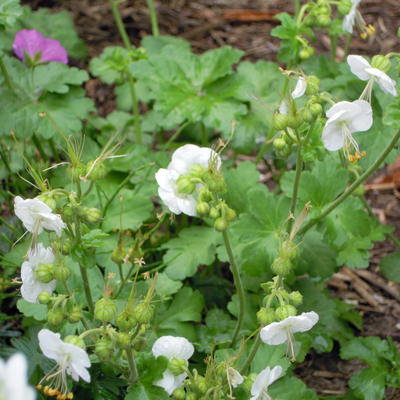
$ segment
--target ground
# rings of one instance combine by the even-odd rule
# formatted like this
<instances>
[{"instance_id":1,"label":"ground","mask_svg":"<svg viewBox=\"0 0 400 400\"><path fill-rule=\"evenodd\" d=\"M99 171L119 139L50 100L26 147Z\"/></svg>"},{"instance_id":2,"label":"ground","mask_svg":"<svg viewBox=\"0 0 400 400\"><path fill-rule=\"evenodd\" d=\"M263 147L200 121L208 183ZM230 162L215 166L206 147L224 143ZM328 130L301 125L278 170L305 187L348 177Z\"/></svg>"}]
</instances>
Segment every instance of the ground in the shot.
<instances>
[{"instance_id":1,"label":"ground","mask_svg":"<svg viewBox=\"0 0 400 400\"><path fill-rule=\"evenodd\" d=\"M202 51L224 45L231 45L244 51L246 58L253 60L261 59L275 60L278 47L278 41L270 36L271 29L278 24L273 15L283 11L292 12L292 1L280 0L163 0L156 2L161 33L180 36L190 41L195 51ZM400 291L398 286L385 280L379 273L379 262L382 256L395 250L394 244L388 240L376 245L372 252L371 264L368 270L350 271L345 267L328 282L332 294L354 304L364 317L364 327L360 335L391 336L400 344L400 330L398 326L400 319ZM106 46L121 44L107 0L32 0L23 2L33 8L44 7L70 10L74 17L78 32L88 45L90 57L98 56ZM375 25L376 35L365 41L355 36L352 45L352 53L372 55L395 51L400 52L400 39L396 37L400 19L399 0L363 0L361 9L366 22ZM298 366L296 372L320 395L341 395L346 392L348 377L363 366L356 359L349 362L341 361L336 352L322 355L311 354L304 363ZM400 206L398 189L400 185L400 162L380 171L366 187L368 201L373 211L382 222L394 226L398 238L400 231ZM150 22L145 0L132 0L121 3L120 7L131 41L137 45L144 36L150 34ZM114 109L113 96L109 88L103 85L96 79L91 79L86 86L89 96L93 96L103 116ZM329 37L321 33L317 46L318 52L327 52L330 48ZM400 399L400 391L387 392L387 399ZM338 58L344 53L339 45Z\"/></svg>"}]
</instances>

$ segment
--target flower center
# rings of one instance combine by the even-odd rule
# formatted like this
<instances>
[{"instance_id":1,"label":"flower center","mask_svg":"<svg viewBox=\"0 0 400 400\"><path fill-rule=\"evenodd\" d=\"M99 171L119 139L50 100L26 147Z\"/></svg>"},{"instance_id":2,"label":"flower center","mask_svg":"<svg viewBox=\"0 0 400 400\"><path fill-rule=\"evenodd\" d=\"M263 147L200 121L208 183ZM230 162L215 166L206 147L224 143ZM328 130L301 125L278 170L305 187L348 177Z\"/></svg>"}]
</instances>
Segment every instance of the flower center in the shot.
<instances>
[{"instance_id":1,"label":"flower center","mask_svg":"<svg viewBox=\"0 0 400 400\"><path fill-rule=\"evenodd\" d=\"M346 157L350 162L354 163L358 161L362 158L366 156L366 152L364 151L360 152L359 146L355 139L354 139L346 121L342 121L338 123L343 136L344 136L345 140L343 149ZM351 153L354 151L354 154Z\"/></svg>"}]
</instances>

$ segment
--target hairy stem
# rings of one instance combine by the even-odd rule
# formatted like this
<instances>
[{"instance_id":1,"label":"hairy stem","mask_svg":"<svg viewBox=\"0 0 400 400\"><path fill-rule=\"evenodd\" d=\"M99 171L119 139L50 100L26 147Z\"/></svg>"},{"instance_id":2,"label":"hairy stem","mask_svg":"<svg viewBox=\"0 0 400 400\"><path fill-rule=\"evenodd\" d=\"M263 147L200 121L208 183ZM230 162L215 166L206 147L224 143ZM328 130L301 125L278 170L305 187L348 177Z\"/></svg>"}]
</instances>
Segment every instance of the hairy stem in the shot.
<instances>
[{"instance_id":1,"label":"hairy stem","mask_svg":"<svg viewBox=\"0 0 400 400\"><path fill-rule=\"evenodd\" d=\"M139 103L137 97L136 93L135 82L132 76L128 71L127 73L127 78L130 91L131 100L133 105L134 119L134 124L136 139L137 144L142 144L142 135L140 117Z\"/></svg>"},{"instance_id":2,"label":"hairy stem","mask_svg":"<svg viewBox=\"0 0 400 400\"><path fill-rule=\"evenodd\" d=\"M242 326L243 322L245 307L245 295L244 290L240 276L240 275L232 250L228 234L226 230L223 232L223 236L224 242L227 252L230 263L231 271L233 275L234 279L234 283L237 291L239 303L239 310L237 323L233 334L232 339L231 346L234 347L238 338L239 333Z\"/></svg>"},{"instance_id":3,"label":"hairy stem","mask_svg":"<svg viewBox=\"0 0 400 400\"><path fill-rule=\"evenodd\" d=\"M400 129L396 134L391 141L372 165L358 178L336 199L332 202L322 211L320 215L312 219L299 230L298 234L302 235L305 233L330 213L352 194L357 188L360 185L365 181L379 168L398 141L400 137Z\"/></svg>"},{"instance_id":4,"label":"hairy stem","mask_svg":"<svg viewBox=\"0 0 400 400\"><path fill-rule=\"evenodd\" d=\"M153 0L147 0L147 4L149 9L151 21L152 31L153 36L159 36L159 29L158 22L157 13L154 2Z\"/></svg>"},{"instance_id":5,"label":"hairy stem","mask_svg":"<svg viewBox=\"0 0 400 400\"><path fill-rule=\"evenodd\" d=\"M302 146L299 144L297 152L296 167L295 181L294 182L291 203L290 210L290 214L292 217L295 213L295 211L297 203L298 193L301 177L301 175L303 167L302 150ZM288 230L290 231L292 224L293 219L291 217L289 220Z\"/></svg>"},{"instance_id":6,"label":"hairy stem","mask_svg":"<svg viewBox=\"0 0 400 400\"><path fill-rule=\"evenodd\" d=\"M261 338L259 333L257 333L257 336L254 342L250 352L247 358L241 368L239 372L242 374L245 374L250 366L250 365L254 358L261 344Z\"/></svg>"},{"instance_id":7,"label":"hairy stem","mask_svg":"<svg viewBox=\"0 0 400 400\"><path fill-rule=\"evenodd\" d=\"M175 140L180 134L189 124L191 122L187 121L178 128L166 143L162 146L160 150L162 151L166 151L170 145L170 144L174 142Z\"/></svg>"},{"instance_id":8,"label":"hairy stem","mask_svg":"<svg viewBox=\"0 0 400 400\"><path fill-rule=\"evenodd\" d=\"M132 48L129 38L123 23L117 4L115 0L109 0L109 1L114 19L118 30L125 47L128 49Z\"/></svg>"},{"instance_id":9,"label":"hairy stem","mask_svg":"<svg viewBox=\"0 0 400 400\"><path fill-rule=\"evenodd\" d=\"M126 350L126 353L130 371L130 374L129 379L131 384L137 383L136 382L138 378L138 373L135 361L133 355L132 349L129 346Z\"/></svg>"}]
</instances>

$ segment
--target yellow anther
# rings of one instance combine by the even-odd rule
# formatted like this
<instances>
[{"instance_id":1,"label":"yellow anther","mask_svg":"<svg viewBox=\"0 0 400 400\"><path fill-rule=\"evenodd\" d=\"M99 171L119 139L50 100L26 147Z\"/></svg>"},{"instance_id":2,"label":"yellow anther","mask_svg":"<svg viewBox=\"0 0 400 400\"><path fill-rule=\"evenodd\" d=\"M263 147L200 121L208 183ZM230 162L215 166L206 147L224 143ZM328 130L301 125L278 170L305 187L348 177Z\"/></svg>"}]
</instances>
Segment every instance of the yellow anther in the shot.
<instances>
[{"instance_id":1,"label":"yellow anther","mask_svg":"<svg viewBox=\"0 0 400 400\"><path fill-rule=\"evenodd\" d=\"M46 395L48 395L48 391L50 390L49 386L45 386L43 389L43 393Z\"/></svg>"},{"instance_id":2,"label":"yellow anther","mask_svg":"<svg viewBox=\"0 0 400 400\"><path fill-rule=\"evenodd\" d=\"M360 35L361 38L365 40L368 36L369 35L365 32L362 32Z\"/></svg>"},{"instance_id":3,"label":"yellow anther","mask_svg":"<svg viewBox=\"0 0 400 400\"><path fill-rule=\"evenodd\" d=\"M35 388L40 391L41 389L42 391L43 386L39 384L40 385L36 385Z\"/></svg>"},{"instance_id":4,"label":"yellow anther","mask_svg":"<svg viewBox=\"0 0 400 400\"><path fill-rule=\"evenodd\" d=\"M375 34L376 31L374 26L370 24L369 24L366 29L367 29L368 34L371 35Z\"/></svg>"},{"instance_id":5,"label":"yellow anther","mask_svg":"<svg viewBox=\"0 0 400 400\"><path fill-rule=\"evenodd\" d=\"M366 157L366 151L362 151L361 156L361 157L365 158L363 157Z\"/></svg>"},{"instance_id":6,"label":"yellow anther","mask_svg":"<svg viewBox=\"0 0 400 400\"><path fill-rule=\"evenodd\" d=\"M74 397L73 393L71 392L69 392L67 396L67 399L72 400Z\"/></svg>"}]
</instances>

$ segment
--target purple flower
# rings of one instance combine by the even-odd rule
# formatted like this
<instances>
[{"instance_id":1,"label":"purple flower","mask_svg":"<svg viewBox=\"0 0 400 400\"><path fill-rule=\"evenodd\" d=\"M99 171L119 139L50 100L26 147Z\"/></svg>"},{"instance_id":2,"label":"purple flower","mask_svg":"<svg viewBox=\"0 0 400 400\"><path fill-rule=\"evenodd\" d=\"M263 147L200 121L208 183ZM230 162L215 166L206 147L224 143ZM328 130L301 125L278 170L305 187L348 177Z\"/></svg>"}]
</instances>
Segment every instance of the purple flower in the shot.
<instances>
[{"instance_id":1,"label":"purple flower","mask_svg":"<svg viewBox=\"0 0 400 400\"><path fill-rule=\"evenodd\" d=\"M13 45L13 49L16 56L22 60L25 60L26 55L33 60L40 62L60 62L66 64L68 63L68 57L67 52L58 40L46 38L39 32L35 30L28 30L24 29L17 33Z\"/></svg>"}]
</instances>

